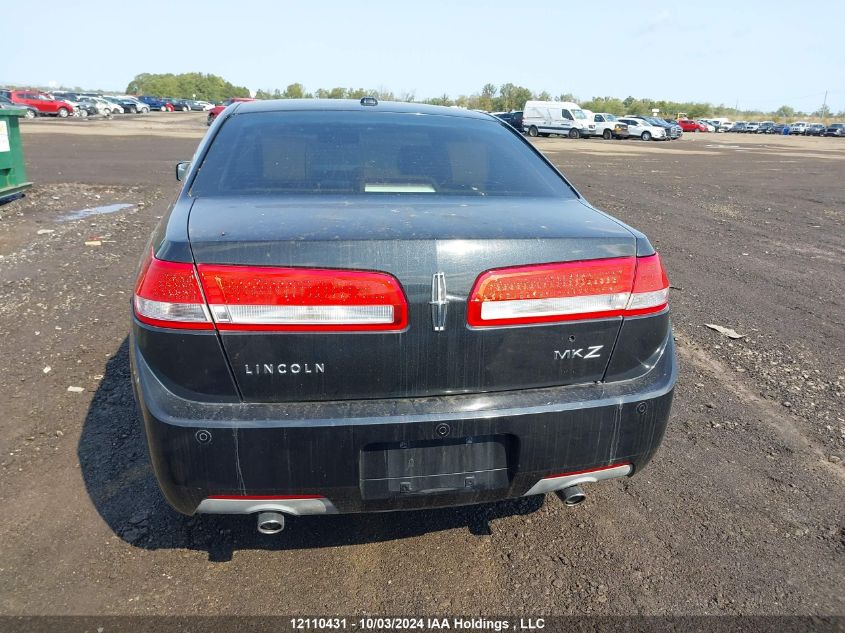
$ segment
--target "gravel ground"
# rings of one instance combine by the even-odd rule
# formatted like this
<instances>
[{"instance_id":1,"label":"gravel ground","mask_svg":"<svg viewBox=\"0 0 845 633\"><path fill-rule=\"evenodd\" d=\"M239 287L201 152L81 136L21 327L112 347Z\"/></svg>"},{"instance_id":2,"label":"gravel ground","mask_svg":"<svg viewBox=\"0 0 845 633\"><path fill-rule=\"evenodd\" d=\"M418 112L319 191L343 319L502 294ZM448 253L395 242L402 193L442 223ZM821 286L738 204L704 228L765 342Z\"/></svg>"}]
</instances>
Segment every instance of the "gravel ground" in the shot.
<instances>
[{"instance_id":1,"label":"gravel ground","mask_svg":"<svg viewBox=\"0 0 845 633\"><path fill-rule=\"evenodd\" d=\"M137 263L150 231L175 194L173 162L190 157L203 130L201 116L173 114L151 135L139 118L54 132L60 125L23 125L30 176L37 184L26 199L0 207L0 350L5 420L0 433L0 496L6 516L0 527L0 614L380 614L845 615L845 426L843 304L845 293L845 191L842 187L845 143L837 139L731 137L704 134L670 144L541 138L536 145L567 173L589 200L649 234L662 254L673 284L673 307L681 370L670 429L654 462L636 478L593 485L584 504L568 509L556 496L453 510L294 519L279 538L256 535L253 520L241 517L182 517L165 506L151 473L129 383L126 337L129 299ZM67 220L68 213L116 202L132 205L112 213ZM745 336L733 341L703 324L725 325Z\"/></svg>"}]
</instances>

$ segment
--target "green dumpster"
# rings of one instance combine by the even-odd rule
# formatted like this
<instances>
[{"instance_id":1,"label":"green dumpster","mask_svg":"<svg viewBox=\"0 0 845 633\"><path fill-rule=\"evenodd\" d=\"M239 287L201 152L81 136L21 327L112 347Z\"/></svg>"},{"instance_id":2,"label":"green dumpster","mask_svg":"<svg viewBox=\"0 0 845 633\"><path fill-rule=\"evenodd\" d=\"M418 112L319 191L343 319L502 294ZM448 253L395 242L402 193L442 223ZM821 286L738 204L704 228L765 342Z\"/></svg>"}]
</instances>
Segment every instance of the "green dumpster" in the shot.
<instances>
[{"instance_id":1,"label":"green dumpster","mask_svg":"<svg viewBox=\"0 0 845 633\"><path fill-rule=\"evenodd\" d=\"M19 127L19 118L25 116L25 109L0 109L0 204L21 196L20 195L33 184L27 181L24 159Z\"/></svg>"}]
</instances>

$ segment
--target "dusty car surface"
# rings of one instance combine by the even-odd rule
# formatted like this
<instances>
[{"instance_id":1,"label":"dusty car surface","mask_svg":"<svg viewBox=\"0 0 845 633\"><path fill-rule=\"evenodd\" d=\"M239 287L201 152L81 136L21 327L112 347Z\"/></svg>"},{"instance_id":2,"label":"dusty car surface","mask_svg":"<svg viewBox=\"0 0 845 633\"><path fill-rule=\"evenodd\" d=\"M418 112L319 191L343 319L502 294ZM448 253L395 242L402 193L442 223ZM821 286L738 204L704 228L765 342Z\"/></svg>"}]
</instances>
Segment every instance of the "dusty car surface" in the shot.
<instances>
[{"instance_id":1,"label":"dusty car surface","mask_svg":"<svg viewBox=\"0 0 845 633\"><path fill-rule=\"evenodd\" d=\"M467 504L559 491L569 505L584 500L583 484L637 474L657 451L667 425L677 371L668 304L668 279L657 253L643 234L591 206L539 152L511 126L484 113L418 104L383 103L369 97L359 101L258 101L235 104L220 113L190 163L176 168L184 185L173 208L160 222L145 253L133 298L130 345L135 392L143 415L154 470L166 499L181 513L256 513L262 532L278 532L286 515L381 511Z\"/></svg>"}]
</instances>

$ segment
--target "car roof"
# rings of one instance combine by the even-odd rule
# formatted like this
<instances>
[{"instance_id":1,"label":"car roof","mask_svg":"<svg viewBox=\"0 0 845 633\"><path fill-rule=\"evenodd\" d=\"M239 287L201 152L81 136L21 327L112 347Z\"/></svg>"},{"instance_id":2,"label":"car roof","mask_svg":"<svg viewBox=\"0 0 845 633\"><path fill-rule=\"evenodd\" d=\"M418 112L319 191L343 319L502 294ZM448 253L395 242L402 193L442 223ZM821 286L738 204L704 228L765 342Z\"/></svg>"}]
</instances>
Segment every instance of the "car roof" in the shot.
<instances>
[{"instance_id":1,"label":"car roof","mask_svg":"<svg viewBox=\"0 0 845 633\"><path fill-rule=\"evenodd\" d=\"M288 111L364 111L421 114L449 116L474 119L489 120L491 115L467 109L414 103L387 101L380 101L374 106L362 106L360 100L346 99L282 99L280 100L262 100L238 103L236 112L242 113Z\"/></svg>"}]
</instances>

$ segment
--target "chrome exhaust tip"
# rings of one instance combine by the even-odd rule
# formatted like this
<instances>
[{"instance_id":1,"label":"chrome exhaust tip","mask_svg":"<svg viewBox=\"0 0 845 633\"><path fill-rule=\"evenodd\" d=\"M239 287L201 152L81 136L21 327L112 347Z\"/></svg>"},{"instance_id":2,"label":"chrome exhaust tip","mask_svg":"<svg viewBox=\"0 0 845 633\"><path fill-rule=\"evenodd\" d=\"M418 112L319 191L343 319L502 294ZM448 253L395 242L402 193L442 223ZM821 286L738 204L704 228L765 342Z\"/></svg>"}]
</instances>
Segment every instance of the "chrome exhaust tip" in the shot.
<instances>
[{"instance_id":1,"label":"chrome exhaust tip","mask_svg":"<svg viewBox=\"0 0 845 633\"><path fill-rule=\"evenodd\" d=\"M566 506L575 506L585 501L586 495L580 486L570 486L559 492L560 496Z\"/></svg>"},{"instance_id":2,"label":"chrome exhaust tip","mask_svg":"<svg viewBox=\"0 0 845 633\"><path fill-rule=\"evenodd\" d=\"M257 523L257 528L259 533L267 535L272 535L280 533L285 528L285 519L283 514L279 512L262 512L258 514Z\"/></svg>"}]
</instances>

